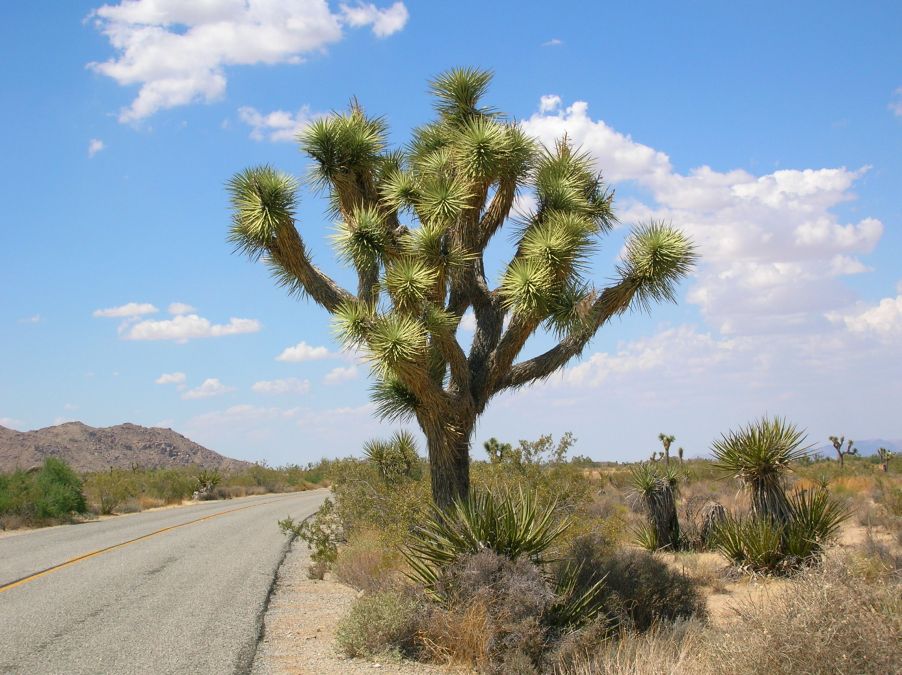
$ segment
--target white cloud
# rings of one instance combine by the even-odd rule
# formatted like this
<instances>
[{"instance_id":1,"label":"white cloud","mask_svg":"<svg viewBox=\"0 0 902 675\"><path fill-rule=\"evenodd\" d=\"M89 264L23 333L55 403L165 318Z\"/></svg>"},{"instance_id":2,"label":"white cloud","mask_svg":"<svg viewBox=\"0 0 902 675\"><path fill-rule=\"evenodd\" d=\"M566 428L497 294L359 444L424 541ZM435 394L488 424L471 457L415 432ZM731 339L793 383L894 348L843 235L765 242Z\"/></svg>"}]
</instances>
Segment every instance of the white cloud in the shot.
<instances>
[{"instance_id":1,"label":"white cloud","mask_svg":"<svg viewBox=\"0 0 902 675\"><path fill-rule=\"evenodd\" d=\"M88 151L88 157L92 158L106 147L103 141L97 138L89 140Z\"/></svg>"},{"instance_id":2,"label":"white cloud","mask_svg":"<svg viewBox=\"0 0 902 675\"><path fill-rule=\"evenodd\" d=\"M207 398L224 394L235 391L235 388L225 385L217 378L206 378L200 386L191 389L182 394L182 399L190 400Z\"/></svg>"},{"instance_id":3,"label":"white cloud","mask_svg":"<svg viewBox=\"0 0 902 675\"><path fill-rule=\"evenodd\" d=\"M297 345L284 349L276 358L276 360L286 362L301 362L331 358L333 355L325 346L312 346L301 340Z\"/></svg>"},{"instance_id":4,"label":"white cloud","mask_svg":"<svg viewBox=\"0 0 902 675\"><path fill-rule=\"evenodd\" d=\"M18 323L23 324L36 324L41 322L42 318L40 314L36 314L34 315L18 319Z\"/></svg>"},{"instance_id":5,"label":"white cloud","mask_svg":"<svg viewBox=\"0 0 902 675\"><path fill-rule=\"evenodd\" d=\"M898 87L894 92L893 97L888 106L895 116L902 117L902 87Z\"/></svg>"},{"instance_id":6,"label":"white cloud","mask_svg":"<svg viewBox=\"0 0 902 675\"><path fill-rule=\"evenodd\" d=\"M65 403L63 407L64 410L68 411L72 411L77 410L79 406L75 404L71 403Z\"/></svg>"},{"instance_id":7,"label":"white cloud","mask_svg":"<svg viewBox=\"0 0 902 675\"><path fill-rule=\"evenodd\" d=\"M864 304L849 312L832 312L827 315L829 319L835 323L843 325L853 334L873 336L886 341L896 341L902 338L902 281L897 287L898 294L895 298L889 297L881 299L876 305L870 306Z\"/></svg>"},{"instance_id":8,"label":"white cloud","mask_svg":"<svg viewBox=\"0 0 902 675\"><path fill-rule=\"evenodd\" d=\"M266 381L259 381L254 383L251 388L253 392L264 394L273 394L277 395L284 394L305 394L309 392L310 388L310 384L309 380L301 380L297 378L288 378Z\"/></svg>"},{"instance_id":9,"label":"white cloud","mask_svg":"<svg viewBox=\"0 0 902 675\"><path fill-rule=\"evenodd\" d=\"M547 41L546 41L541 44L542 47L550 47L561 46L565 43L563 41L557 38L553 38Z\"/></svg>"},{"instance_id":10,"label":"white cloud","mask_svg":"<svg viewBox=\"0 0 902 675\"><path fill-rule=\"evenodd\" d=\"M331 370L324 378L324 383L330 385L337 384L353 380L357 378L358 372L356 366L350 366L348 367L337 367Z\"/></svg>"},{"instance_id":11,"label":"white cloud","mask_svg":"<svg viewBox=\"0 0 902 675\"><path fill-rule=\"evenodd\" d=\"M540 105L539 107L540 113L547 113L559 109L562 103L561 97L557 95L543 95L540 99Z\"/></svg>"},{"instance_id":12,"label":"white cloud","mask_svg":"<svg viewBox=\"0 0 902 675\"><path fill-rule=\"evenodd\" d=\"M631 181L651 195L649 202L626 198L618 204L619 217L625 223L658 219L671 222L689 234L698 245L702 259L687 296L721 332L737 334L775 330L815 330L823 328L825 311L849 305L855 297L839 278L869 270L855 255L871 253L883 234L882 222L868 216L856 222L842 222L831 209L854 198L853 185L868 169L835 168L782 170L759 176L740 169L721 172L704 165L684 174L676 172L667 154L643 144L589 116L587 103L578 101L565 108L552 97L541 98L540 111L524 122L525 129L548 145L566 132L573 143L590 153L605 176L615 187Z\"/></svg>"},{"instance_id":13,"label":"white cloud","mask_svg":"<svg viewBox=\"0 0 902 675\"><path fill-rule=\"evenodd\" d=\"M158 312L158 309L153 305L149 303L138 303L132 302L116 307L94 310L93 317L114 318L129 318Z\"/></svg>"},{"instance_id":14,"label":"white cloud","mask_svg":"<svg viewBox=\"0 0 902 675\"><path fill-rule=\"evenodd\" d=\"M379 38L387 37L403 29L409 17L409 13L403 2L397 2L385 9L379 9L372 3L359 3L354 6L340 5L344 21L352 27L361 27L372 24L372 31Z\"/></svg>"},{"instance_id":15,"label":"white cloud","mask_svg":"<svg viewBox=\"0 0 902 675\"><path fill-rule=\"evenodd\" d=\"M194 314L176 315L171 319L155 321L148 320L130 325L126 324L120 328L124 339L133 340L172 340L180 342L185 342L191 339L217 337L258 332L261 328L260 322L254 319L231 318L227 324L214 324L209 320Z\"/></svg>"},{"instance_id":16,"label":"white cloud","mask_svg":"<svg viewBox=\"0 0 902 675\"><path fill-rule=\"evenodd\" d=\"M136 98L118 114L120 122L137 122L161 110L198 102L212 102L224 97L227 83L226 67L262 64L302 64L306 55L321 52L342 38L342 24L354 27L370 25L377 36L384 37L401 29L407 21L407 8L400 2L381 10L370 4L342 9L334 14L325 0L224 0L186 3L182 0L123 0L117 4L104 5L90 14L95 26L109 41L116 55L107 61L87 64L90 69L113 79L122 86L140 86Z\"/></svg>"},{"instance_id":17,"label":"white cloud","mask_svg":"<svg viewBox=\"0 0 902 675\"><path fill-rule=\"evenodd\" d=\"M472 309L468 309L463 315L459 324L459 329L468 332L475 332L477 325L475 314Z\"/></svg>"},{"instance_id":18,"label":"white cloud","mask_svg":"<svg viewBox=\"0 0 902 675\"><path fill-rule=\"evenodd\" d=\"M194 313L196 312L196 308L188 304L179 302L174 302L168 305L168 312L173 315L180 315Z\"/></svg>"},{"instance_id":19,"label":"white cloud","mask_svg":"<svg viewBox=\"0 0 902 675\"><path fill-rule=\"evenodd\" d=\"M241 120L252 128L250 135L251 138L258 141L267 140L274 142L293 142L301 131L312 121L323 114L319 113L311 113L309 106L305 105L294 114L282 110L278 110L264 114L251 107L246 106L239 108L238 113Z\"/></svg>"},{"instance_id":20,"label":"white cloud","mask_svg":"<svg viewBox=\"0 0 902 675\"><path fill-rule=\"evenodd\" d=\"M8 417L0 417L0 426L1 426L19 431L22 431L24 426L24 422L20 420L14 418Z\"/></svg>"},{"instance_id":21,"label":"white cloud","mask_svg":"<svg viewBox=\"0 0 902 675\"><path fill-rule=\"evenodd\" d=\"M175 372L171 373L164 373L155 380L155 383L163 385L170 384L184 384L186 381L186 374L182 372Z\"/></svg>"}]
</instances>

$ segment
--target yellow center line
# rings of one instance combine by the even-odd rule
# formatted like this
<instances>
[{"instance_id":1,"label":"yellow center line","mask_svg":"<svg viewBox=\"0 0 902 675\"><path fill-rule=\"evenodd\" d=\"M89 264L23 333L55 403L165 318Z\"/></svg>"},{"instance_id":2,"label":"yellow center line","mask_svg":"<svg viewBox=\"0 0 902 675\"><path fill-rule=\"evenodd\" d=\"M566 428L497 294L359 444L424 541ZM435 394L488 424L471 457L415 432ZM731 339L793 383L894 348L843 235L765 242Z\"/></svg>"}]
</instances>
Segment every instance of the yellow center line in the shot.
<instances>
[{"instance_id":1,"label":"yellow center line","mask_svg":"<svg viewBox=\"0 0 902 675\"><path fill-rule=\"evenodd\" d=\"M0 586L1 593L80 562L163 533L168 531L194 524L227 514L279 501L281 499L271 499L266 501L214 513L186 522L166 527L130 540L119 543L89 552L70 559L66 561L31 574Z\"/></svg>"}]
</instances>

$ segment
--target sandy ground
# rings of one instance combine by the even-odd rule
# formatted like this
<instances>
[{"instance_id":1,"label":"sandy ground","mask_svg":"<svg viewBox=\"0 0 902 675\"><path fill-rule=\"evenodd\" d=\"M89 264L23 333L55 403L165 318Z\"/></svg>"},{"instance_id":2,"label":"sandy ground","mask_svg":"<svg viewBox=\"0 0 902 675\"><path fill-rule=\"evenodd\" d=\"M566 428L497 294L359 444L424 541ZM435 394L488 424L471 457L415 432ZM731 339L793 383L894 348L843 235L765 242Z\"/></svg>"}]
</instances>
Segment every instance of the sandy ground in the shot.
<instances>
[{"instance_id":1,"label":"sandy ground","mask_svg":"<svg viewBox=\"0 0 902 675\"><path fill-rule=\"evenodd\" d=\"M335 645L334 634L340 619L346 615L357 596L356 590L332 580L312 580L307 577L309 554L304 542L295 542L281 567L265 618L263 638L258 647L252 670L253 675L286 675L315 674L329 675L383 672L388 673L445 673L449 671L434 666L388 659L365 660L348 658L341 655Z\"/></svg>"}]
</instances>

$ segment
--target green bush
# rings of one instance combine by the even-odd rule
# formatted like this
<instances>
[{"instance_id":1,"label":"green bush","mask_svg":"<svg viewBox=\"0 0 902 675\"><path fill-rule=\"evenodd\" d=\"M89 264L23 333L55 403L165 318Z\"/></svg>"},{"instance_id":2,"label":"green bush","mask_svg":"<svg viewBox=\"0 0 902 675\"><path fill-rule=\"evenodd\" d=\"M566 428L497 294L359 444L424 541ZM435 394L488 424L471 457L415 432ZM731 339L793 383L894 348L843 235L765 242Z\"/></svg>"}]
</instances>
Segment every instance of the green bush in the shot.
<instances>
[{"instance_id":1,"label":"green bush","mask_svg":"<svg viewBox=\"0 0 902 675\"><path fill-rule=\"evenodd\" d=\"M313 517L298 522L289 516L277 523L284 534L298 537L303 540L311 551L311 561L320 566L327 566L335 561L338 553L338 544L344 540L340 521L335 508L335 503L327 497Z\"/></svg>"},{"instance_id":2,"label":"green bush","mask_svg":"<svg viewBox=\"0 0 902 675\"><path fill-rule=\"evenodd\" d=\"M46 458L40 470L30 472L18 471L5 475L0 475L0 516L14 516L24 524L39 524L68 519L74 514L84 514L87 510L86 500L82 492L82 481L74 471L63 461L57 458Z\"/></svg>"},{"instance_id":3,"label":"green bush","mask_svg":"<svg viewBox=\"0 0 902 675\"><path fill-rule=\"evenodd\" d=\"M421 614L421 605L414 596L391 591L385 591L362 596L355 602L349 613L340 623L336 632L336 641L343 653L352 657L366 657L388 652L394 652L407 655L413 654L416 647L416 636Z\"/></svg>"}]
</instances>

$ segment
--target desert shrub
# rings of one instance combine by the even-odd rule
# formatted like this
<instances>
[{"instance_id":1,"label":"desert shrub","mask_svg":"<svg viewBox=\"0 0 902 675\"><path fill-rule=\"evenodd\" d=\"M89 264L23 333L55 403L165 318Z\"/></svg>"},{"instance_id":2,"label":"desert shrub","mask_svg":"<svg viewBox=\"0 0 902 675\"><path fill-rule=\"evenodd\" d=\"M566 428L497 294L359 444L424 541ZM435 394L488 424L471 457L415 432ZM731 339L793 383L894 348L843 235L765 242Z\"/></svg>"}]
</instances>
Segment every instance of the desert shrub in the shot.
<instances>
[{"instance_id":1,"label":"desert shrub","mask_svg":"<svg viewBox=\"0 0 902 675\"><path fill-rule=\"evenodd\" d=\"M333 501L327 498L312 517L297 522L290 516L278 522L278 526L286 536L297 537L304 541L311 551L311 559L314 564L321 564L327 566L335 561L338 553L338 544L344 539L340 521Z\"/></svg>"},{"instance_id":2,"label":"desert shrub","mask_svg":"<svg viewBox=\"0 0 902 675\"><path fill-rule=\"evenodd\" d=\"M385 591L361 596L354 604L349 613L340 623L336 632L336 641L343 653L352 657L364 657L392 651L407 655L413 654L416 648L416 634L421 620L422 606L415 596L391 591Z\"/></svg>"},{"instance_id":3,"label":"desert shrub","mask_svg":"<svg viewBox=\"0 0 902 675\"><path fill-rule=\"evenodd\" d=\"M134 479L133 472L120 470L111 468L109 471L86 475L84 483L85 493L99 513L106 515L111 514L129 499L137 495L140 488Z\"/></svg>"},{"instance_id":4,"label":"desert shrub","mask_svg":"<svg viewBox=\"0 0 902 675\"><path fill-rule=\"evenodd\" d=\"M889 576L877 583L851 573L848 561L842 560L828 565L826 569L808 572L796 579L791 587L764 602L740 604L738 608L739 622L726 635L712 632L705 641L704 650L711 672L722 673L776 674L837 672L862 674L898 672L898 646L902 637L902 594L898 576Z\"/></svg>"},{"instance_id":5,"label":"desert shrub","mask_svg":"<svg viewBox=\"0 0 902 675\"><path fill-rule=\"evenodd\" d=\"M73 514L84 514L88 509L82 490L82 481L74 471L63 461L57 458L46 458L41 468L35 471L16 471L10 474L0 475L0 514L4 521L4 528L17 526L51 523L70 519Z\"/></svg>"},{"instance_id":6,"label":"desert shrub","mask_svg":"<svg viewBox=\"0 0 902 675\"><path fill-rule=\"evenodd\" d=\"M686 575L674 570L653 555L644 551L628 549L612 550L608 543L591 538L582 538L573 544L565 560L577 567L575 592L580 592L602 581L600 594L597 599L600 609L611 625L619 625L641 631L647 630L656 622L705 617L704 599L696 582ZM559 574L563 567L560 562L557 568Z\"/></svg>"},{"instance_id":7,"label":"desert shrub","mask_svg":"<svg viewBox=\"0 0 902 675\"><path fill-rule=\"evenodd\" d=\"M349 538L348 543L340 548L334 564L334 574L338 580L356 589L369 592L397 587L398 582L400 561L396 552L384 546L379 533L372 531L362 531Z\"/></svg>"},{"instance_id":8,"label":"desert shrub","mask_svg":"<svg viewBox=\"0 0 902 675\"><path fill-rule=\"evenodd\" d=\"M683 521L681 529L681 539L682 547L689 550L702 551L713 548L716 528L726 519L726 509L718 502L706 497L697 496L686 500L683 507Z\"/></svg>"},{"instance_id":9,"label":"desert shrub","mask_svg":"<svg viewBox=\"0 0 902 675\"><path fill-rule=\"evenodd\" d=\"M334 461L329 474L339 519L345 532L350 536L356 531L373 530L380 532L386 546L398 546L405 540L416 524L423 519L431 507L431 495L429 481L422 477L423 467L419 467L412 476L393 481L384 480L376 463L354 459Z\"/></svg>"}]
</instances>

